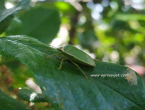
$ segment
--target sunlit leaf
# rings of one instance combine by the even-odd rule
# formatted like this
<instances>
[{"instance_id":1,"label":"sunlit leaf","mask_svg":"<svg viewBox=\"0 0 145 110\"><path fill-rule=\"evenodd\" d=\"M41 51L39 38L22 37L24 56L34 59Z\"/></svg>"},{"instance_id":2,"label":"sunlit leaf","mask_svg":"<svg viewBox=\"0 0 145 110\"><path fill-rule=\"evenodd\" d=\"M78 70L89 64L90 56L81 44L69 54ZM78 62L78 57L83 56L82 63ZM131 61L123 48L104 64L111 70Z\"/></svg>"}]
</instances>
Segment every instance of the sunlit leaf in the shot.
<instances>
[{"instance_id":1,"label":"sunlit leaf","mask_svg":"<svg viewBox=\"0 0 145 110\"><path fill-rule=\"evenodd\" d=\"M121 14L116 14L115 17L117 20L125 21L134 20L145 20L145 16L140 14L131 14L123 13L119 13Z\"/></svg>"}]
</instances>

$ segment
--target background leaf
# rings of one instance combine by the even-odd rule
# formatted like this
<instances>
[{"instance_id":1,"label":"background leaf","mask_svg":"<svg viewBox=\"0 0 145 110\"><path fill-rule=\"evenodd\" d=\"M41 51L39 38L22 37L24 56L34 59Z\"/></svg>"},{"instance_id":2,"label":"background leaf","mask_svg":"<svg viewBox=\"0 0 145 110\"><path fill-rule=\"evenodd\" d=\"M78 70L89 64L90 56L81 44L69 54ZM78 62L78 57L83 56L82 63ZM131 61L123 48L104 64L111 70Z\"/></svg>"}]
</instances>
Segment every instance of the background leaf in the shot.
<instances>
[{"instance_id":1,"label":"background leaf","mask_svg":"<svg viewBox=\"0 0 145 110\"><path fill-rule=\"evenodd\" d=\"M30 102L47 102L47 101L45 97L43 94L37 93L31 90L25 89L20 89L18 93L18 97L19 97L24 100Z\"/></svg>"},{"instance_id":2,"label":"background leaf","mask_svg":"<svg viewBox=\"0 0 145 110\"><path fill-rule=\"evenodd\" d=\"M23 14L20 18L21 22L22 20L23 26L20 32L14 34L24 35L28 35L36 38L45 43L49 43L53 40L57 33L59 29L60 21L59 13L55 10L46 8L36 8L32 9ZM9 35L11 34L13 33L9 33Z\"/></svg>"},{"instance_id":3,"label":"background leaf","mask_svg":"<svg viewBox=\"0 0 145 110\"><path fill-rule=\"evenodd\" d=\"M2 34L6 29L9 25L12 19L13 19L13 15L9 15L9 16L4 19L5 20L0 21L0 34ZM1 12L0 15L2 15Z\"/></svg>"},{"instance_id":4,"label":"background leaf","mask_svg":"<svg viewBox=\"0 0 145 110\"><path fill-rule=\"evenodd\" d=\"M98 40L97 37L94 33L93 31L89 30L87 31L85 31L79 35L79 40L83 48L86 48L92 52L95 48L96 49L98 41L97 43Z\"/></svg>"},{"instance_id":5,"label":"background leaf","mask_svg":"<svg viewBox=\"0 0 145 110\"><path fill-rule=\"evenodd\" d=\"M0 10L6 9L5 8L4 4L5 0L0 0Z\"/></svg>"},{"instance_id":6,"label":"background leaf","mask_svg":"<svg viewBox=\"0 0 145 110\"><path fill-rule=\"evenodd\" d=\"M7 30L6 29L6 34L9 35L14 35L18 33L22 28L23 24L22 23L20 19L19 21L19 19L15 17L11 22L11 23Z\"/></svg>"},{"instance_id":7,"label":"background leaf","mask_svg":"<svg viewBox=\"0 0 145 110\"><path fill-rule=\"evenodd\" d=\"M21 102L8 96L5 94L0 90L0 109L3 110L31 110L28 108Z\"/></svg>"},{"instance_id":8,"label":"background leaf","mask_svg":"<svg viewBox=\"0 0 145 110\"><path fill-rule=\"evenodd\" d=\"M19 10L24 9L27 7L30 1L31 0L21 0L16 6L10 9L1 10L0 13L0 34L4 32L9 25L14 16Z\"/></svg>"},{"instance_id":9,"label":"background leaf","mask_svg":"<svg viewBox=\"0 0 145 110\"><path fill-rule=\"evenodd\" d=\"M46 46L44 44L33 38L28 37L24 36L11 36L5 37L0 39L0 47L1 53L14 57L20 60L34 73L37 83L41 88L43 93L46 97L47 100L52 102L56 109L71 110L81 110L79 109L88 110L105 110L118 109L133 110L131 109L138 110L145 110L145 96L144 98L145 90L144 85L139 75L132 70L126 67L119 65L97 61L96 62L96 67L91 67L79 65L83 71L87 74L89 80L86 80L85 76L81 73L79 69L74 66L70 61L64 61L62 67L59 71L58 68L61 61L55 56L46 59L46 55L51 55L55 53L58 53L57 50ZM50 49L46 52L43 52L47 49ZM123 76L124 74L128 74L128 76ZM112 75L112 77L107 77L108 75ZM99 75L95 77L94 75Z\"/></svg>"}]
</instances>

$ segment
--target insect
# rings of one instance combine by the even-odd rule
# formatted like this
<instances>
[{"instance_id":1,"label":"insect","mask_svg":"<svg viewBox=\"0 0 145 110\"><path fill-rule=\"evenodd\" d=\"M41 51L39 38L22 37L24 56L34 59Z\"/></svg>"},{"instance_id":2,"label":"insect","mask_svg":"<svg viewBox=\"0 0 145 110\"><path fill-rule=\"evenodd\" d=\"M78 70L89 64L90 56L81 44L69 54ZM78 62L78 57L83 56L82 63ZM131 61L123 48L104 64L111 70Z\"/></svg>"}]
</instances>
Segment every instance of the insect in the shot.
<instances>
[{"instance_id":1,"label":"insect","mask_svg":"<svg viewBox=\"0 0 145 110\"><path fill-rule=\"evenodd\" d=\"M63 47L57 48L57 50L61 52L64 56L67 56L63 58L60 65L59 70L61 68L63 60L65 60L69 59L73 64L79 68L81 72L85 75L86 79L88 79L86 75L77 64L78 63L89 66L96 66L95 62L94 61L89 55L75 47L69 44Z\"/></svg>"},{"instance_id":2,"label":"insect","mask_svg":"<svg viewBox=\"0 0 145 110\"><path fill-rule=\"evenodd\" d=\"M62 64L64 60L70 60L74 65L78 67L81 72L85 75L86 79L88 79L87 75L84 73L78 65L77 63L78 63L89 66L96 66L95 62L94 61L89 55L75 47L69 44L67 45L66 46L57 48L57 50L61 52L61 53L66 57L62 58L60 65L61 66L57 69L61 69Z\"/></svg>"}]
</instances>

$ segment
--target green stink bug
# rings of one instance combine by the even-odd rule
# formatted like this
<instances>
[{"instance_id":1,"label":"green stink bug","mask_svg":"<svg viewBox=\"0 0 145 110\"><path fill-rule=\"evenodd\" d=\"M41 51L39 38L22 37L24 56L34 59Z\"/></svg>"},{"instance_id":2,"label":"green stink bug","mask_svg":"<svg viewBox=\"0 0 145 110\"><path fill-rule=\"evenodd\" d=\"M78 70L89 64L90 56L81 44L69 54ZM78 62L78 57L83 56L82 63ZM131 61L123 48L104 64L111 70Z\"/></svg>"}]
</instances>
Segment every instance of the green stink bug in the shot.
<instances>
[{"instance_id":1,"label":"green stink bug","mask_svg":"<svg viewBox=\"0 0 145 110\"><path fill-rule=\"evenodd\" d=\"M66 57L62 59L59 69L60 69L62 64L63 60L69 59L72 63L78 67L85 76L87 79L87 76L86 75L76 63L78 63L89 66L96 66L96 65L93 59L88 55L84 52L73 46L69 44L63 47L57 48L57 50L61 52L65 57L66 55Z\"/></svg>"},{"instance_id":2,"label":"green stink bug","mask_svg":"<svg viewBox=\"0 0 145 110\"><path fill-rule=\"evenodd\" d=\"M57 48L57 50L58 50L64 54L66 56L72 60L78 63L79 63L90 66L96 66L95 62L94 61L89 55L75 47L69 44L63 47Z\"/></svg>"}]
</instances>

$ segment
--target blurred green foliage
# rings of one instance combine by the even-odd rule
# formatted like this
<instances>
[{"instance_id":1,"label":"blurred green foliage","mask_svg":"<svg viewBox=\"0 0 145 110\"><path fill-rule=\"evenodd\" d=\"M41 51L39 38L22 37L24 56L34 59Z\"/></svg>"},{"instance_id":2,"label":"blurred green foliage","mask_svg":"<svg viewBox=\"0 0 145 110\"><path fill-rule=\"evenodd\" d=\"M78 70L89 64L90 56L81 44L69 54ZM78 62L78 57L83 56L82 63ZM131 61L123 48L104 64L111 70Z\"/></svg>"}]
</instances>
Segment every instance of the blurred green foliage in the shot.
<instances>
[{"instance_id":1,"label":"blurred green foliage","mask_svg":"<svg viewBox=\"0 0 145 110\"><path fill-rule=\"evenodd\" d=\"M32 0L31 2L28 0L14 0L0 0L0 38L9 35L28 35L37 39L46 44L50 44L63 45L68 43L74 45L80 46L84 50L94 55L96 59L100 59L101 61L114 63L124 65L137 65L143 67L145 66L145 32L144 34L145 26L145 19L144 12L145 14L144 0L136 2L131 0L96 0L85 2L81 0L73 2L69 2L72 0L64 1L51 0L38 1ZM0 82L1 87L7 94L15 96L17 93L19 87L27 87L25 81L29 79L34 77L32 73L27 69L28 68L16 59L1 55L0 58ZM47 104L43 106L35 104L37 106L31 106L31 109L38 109L42 107L43 109L47 109ZM140 73L144 79L145 68ZM10 7L11 5L15 7L9 9L5 9ZM60 32L58 30L62 28L64 29ZM135 71L140 71L137 67ZM68 35L64 34L68 31ZM60 43L55 41L59 41L56 39L59 39ZM63 34L59 35L58 32Z\"/></svg>"}]
</instances>

